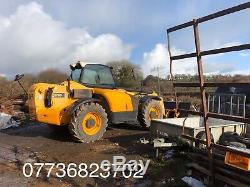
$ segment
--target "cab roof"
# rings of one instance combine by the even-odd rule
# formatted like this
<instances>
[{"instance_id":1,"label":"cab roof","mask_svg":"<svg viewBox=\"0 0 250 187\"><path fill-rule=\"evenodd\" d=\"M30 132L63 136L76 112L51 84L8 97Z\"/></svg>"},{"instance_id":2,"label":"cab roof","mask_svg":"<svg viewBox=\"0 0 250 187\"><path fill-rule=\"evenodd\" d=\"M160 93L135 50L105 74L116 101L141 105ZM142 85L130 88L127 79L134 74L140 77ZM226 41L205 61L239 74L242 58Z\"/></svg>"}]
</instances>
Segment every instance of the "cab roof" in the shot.
<instances>
[{"instance_id":1,"label":"cab roof","mask_svg":"<svg viewBox=\"0 0 250 187\"><path fill-rule=\"evenodd\" d=\"M71 64L70 65L71 70L76 69L81 69L85 67L87 65L91 65L92 64L105 66L107 65L96 63L90 63L81 61L77 61L79 62Z\"/></svg>"}]
</instances>

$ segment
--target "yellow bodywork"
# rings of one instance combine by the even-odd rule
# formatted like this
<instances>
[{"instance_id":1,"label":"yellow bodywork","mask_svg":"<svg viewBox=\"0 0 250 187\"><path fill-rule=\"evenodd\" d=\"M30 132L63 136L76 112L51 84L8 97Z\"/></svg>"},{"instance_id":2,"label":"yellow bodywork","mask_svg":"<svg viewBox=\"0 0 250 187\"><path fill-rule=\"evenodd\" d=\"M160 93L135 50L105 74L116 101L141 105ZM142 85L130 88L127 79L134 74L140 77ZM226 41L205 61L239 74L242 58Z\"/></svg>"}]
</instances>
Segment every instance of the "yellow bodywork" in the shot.
<instances>
[{"instance_id":1,"label":"yellow bodywork","mask_svg":"<svg viewBox=\"0 0 250 187\"><path fill-rule=\"evenodd\" d=\"M69 94L68 87L68 82L66 81L61 84L52 84L42 83L34 84L29 90L29 111L31 118L37 121L50 124L59 125L64 125L69 123L70 117L70 112L69 112L71 108L73 103L77 101L77 99L73 99ZM109 108L111 112L131 112L134 110L132 100L130 96L134 95L138 92L130 92L123 89L119 89L91 88L87 87L74 81L70 81L70 89L87 89L91 90L93 94L98 94L104 97L108 104ZM52 101L52 105L50 108L46 108L44 103L46 90L49 88L53 88ZM158 96L155 92L150 96ZM62 97L56 97L59 93ZM161 100L161 104L163 107L163 100Z\"/></svg>"},{"instance_id":2,"label":"yellow bodywork","mask_svg":"<svg viewBox=\"0 0 250 187\"><path fill-rule=\"evenodd\" d=\"M29 93L29 112L32 118L32 119L36 120L40 122L48 123L52 124L59 125L67 124L69 121L68 110L69 112L70 107L76 100L77 99L73 99L69 96L69 92L67 90L67 82L63 82L61 85L53 84L41 83L35 84L30 88ZM59 93L63 93L65 94L64 98L56 98L52 96L52 105L50 108L46 108L44 104L46 90L50 87L53 87L54 93L52 94ZM84 86L75 82L72 82L71 86L73 87L71 88L85 88Z\"/></svg>"}]
</instances>

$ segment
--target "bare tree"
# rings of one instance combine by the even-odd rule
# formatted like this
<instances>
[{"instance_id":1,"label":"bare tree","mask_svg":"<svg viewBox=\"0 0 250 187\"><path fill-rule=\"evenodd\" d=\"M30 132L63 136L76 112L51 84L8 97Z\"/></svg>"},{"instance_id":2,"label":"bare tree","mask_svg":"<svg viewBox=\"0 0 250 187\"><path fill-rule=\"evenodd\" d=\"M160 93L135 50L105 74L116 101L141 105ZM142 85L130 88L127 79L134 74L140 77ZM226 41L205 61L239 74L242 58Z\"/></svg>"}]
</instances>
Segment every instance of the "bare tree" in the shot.
<instances>
[{"instance_id":1,"label":"bare tree","mask_svg":"<svg viewBox=\"0 0 250 187\"><path fill-rule=\"evenodd\" d=\"M68 75L67 74L55 69L49 69L44 71L43 71L38 74L37 78L37 82L41 82L54 83L60 83L64 81L68 78Z\"/></svg>"}]
</instances>

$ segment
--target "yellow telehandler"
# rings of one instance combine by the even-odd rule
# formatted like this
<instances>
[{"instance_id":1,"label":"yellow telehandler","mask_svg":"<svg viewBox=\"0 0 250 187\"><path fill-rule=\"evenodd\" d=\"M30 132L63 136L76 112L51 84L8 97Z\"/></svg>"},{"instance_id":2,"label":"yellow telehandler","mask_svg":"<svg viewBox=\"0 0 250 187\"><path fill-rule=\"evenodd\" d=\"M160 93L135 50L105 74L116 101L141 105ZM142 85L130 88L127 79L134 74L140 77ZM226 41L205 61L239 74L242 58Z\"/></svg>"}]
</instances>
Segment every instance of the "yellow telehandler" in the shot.
<instances>
[{"instance_id":1,"label":"yellow telehandler","mask_svg":"<svg viewBox=\"0 0 250 187\"><path fill-rule=\"evenodd\" d=\"M149 127L151 119L156 118L162 118L165 113L163 99L154 92L149 92L140 90L134 91L130 91L125 89L117 88L112 75L112 68L101 64L91 64L78 61L77 63L70 65L71 71L70 79L60 84L55 84L39 83L32 85L28 92L28 100L29 112L31 119L52 125L62 126L67 125L71 133L76 140L82 142L92 142L101 138L106 130L109 123L118 123L137 122L144 127Z\"/></svg>"}]
</instances>

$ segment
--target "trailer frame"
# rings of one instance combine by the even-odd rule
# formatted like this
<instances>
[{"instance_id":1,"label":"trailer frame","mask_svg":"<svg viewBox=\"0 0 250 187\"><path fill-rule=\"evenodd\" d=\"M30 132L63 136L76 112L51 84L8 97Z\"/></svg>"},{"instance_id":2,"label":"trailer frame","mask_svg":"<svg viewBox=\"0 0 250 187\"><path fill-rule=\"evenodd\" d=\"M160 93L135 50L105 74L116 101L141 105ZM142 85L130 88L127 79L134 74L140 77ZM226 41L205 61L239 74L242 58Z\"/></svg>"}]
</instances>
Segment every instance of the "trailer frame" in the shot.
<instances>
[{"instance_id":1,"label":"trailer frame","mask_svg":"<svg viewBox=\"0 0 250 187\"><path fill-rule=\"evenodd\" d=\"M250 8L250 2L247 2L206 16L205 16L167 29L168 49L169 56L170 60L170 79L173 85L173 96L175 99L176 107L179 112L188 112L189 114L202 116L204 121L205 130L206 136L206 140L205 142L201 140L185 134L183 131L182 137L188 139L192 141L196 141L200 143L206 144L206 147L209 160L209 167L210 173L213 174L213 150L218 149L235 153L243 156L244 155L250 157L250 154L224 146L216 144L211 142L210 132L209 129L209 125L207 121L209 117L234 121L238 122L249 123L250 119L245 117L228 115L209 112L208 111L206 92L205 88L208 87L231 86L238 87L249 87L250 83L217 83L205 82L204 77L202 56L212 55L237 51L247 50L250 49L250 44L244 44L202 51L201 50L200 38L199 29L199 24L221 17ZM189 27L193 27L194 36L195 44L195 52L180 55L172 56L171 49L170 37L170 33L183 29ZM199 82L193 83L178 83L174 82L173 70L173 61L184 59L191 58L196 57L197 61ZM202 112L188 110L178 109L178 101L176 87L200 87L200 96L202 103ZM213 184L214 176L212 174L211 178L211 184Z\"/></svg>"}]
</instances>

